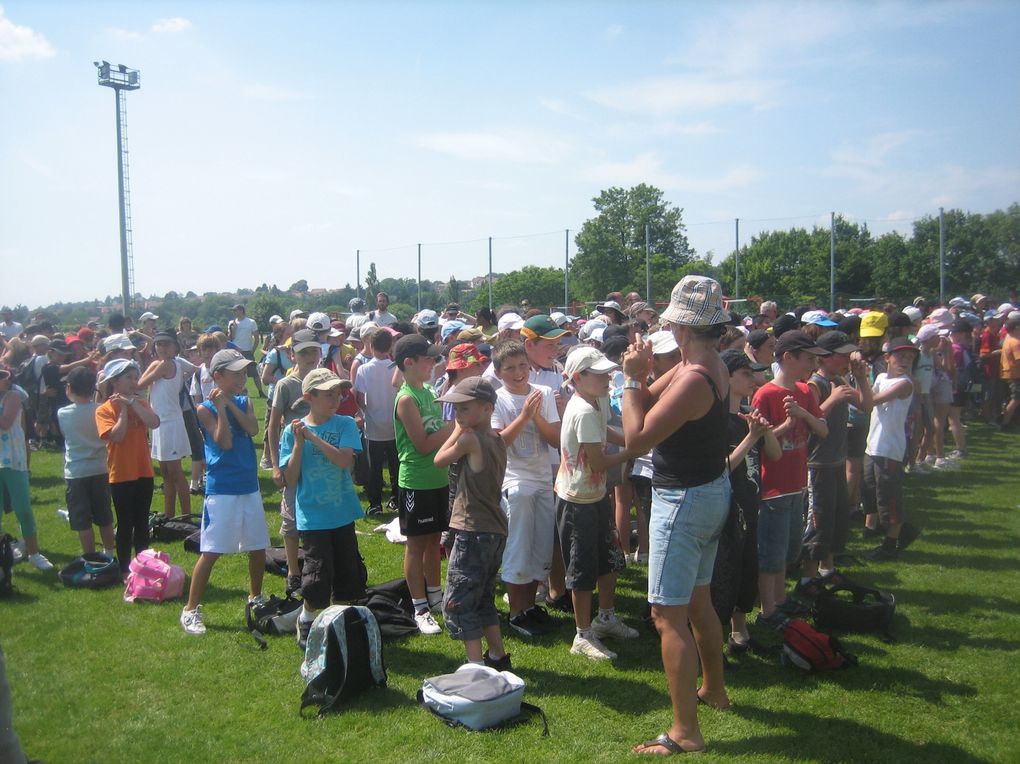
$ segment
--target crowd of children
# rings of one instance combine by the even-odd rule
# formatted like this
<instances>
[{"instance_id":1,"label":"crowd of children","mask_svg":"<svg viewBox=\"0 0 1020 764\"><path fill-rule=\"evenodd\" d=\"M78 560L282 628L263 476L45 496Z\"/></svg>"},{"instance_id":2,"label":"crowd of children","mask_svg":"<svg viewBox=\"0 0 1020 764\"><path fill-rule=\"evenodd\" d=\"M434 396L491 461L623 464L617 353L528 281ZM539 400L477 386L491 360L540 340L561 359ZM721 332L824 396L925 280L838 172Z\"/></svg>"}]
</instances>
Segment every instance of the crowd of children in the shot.
<instances>
[{"instance_id":1,"label":"crowd of children","mask_svg":"<svg viewBox=\"0 0 1020 764\"><path fill-rule=\"evenodd\" d=\"M186 633L205 633L201 599L220 554L249 555L249 602L261 603L265 551L270 542L257 471L267 468L281 493L281 532L287 556L286 592L304 598L296 635L302 646L317 611L363 596L369 575L358 549L354 523L366 514L352 478L362 463L368 516L384 512L384 469L388 471L389 509L396 509L404 546L403 570L420 633L463 640L468 660L509 669L496 600L497 584L505 585L509 630L527 639L555 630L551 608L572 612L575 631L568 651L595 660L617 659L605 642L639 635L615 610L616 577L628 565L648 565L648 598L674 700L674 725L639 752L666 753L702 748L695 700L724 709L729 703L722 674L722 647L742 651L753 644L747 617L760 605L757 625L778 630L837 572L853 529L877 542L871 558L894 561L922 534L903 501L905 474L954 469L967 454L965 411L1009 429L1020 406L1020 313L1011 302L992 308L983 294L936 307L920 298L909 306L882 305L830 314L807 305L782 315L772 303L747 318L724 310L718 283L691 275L679 283L662 315L636 295L611 295L586 318L507 307L471 318L453 304L442 315L424 309L407 324L394 318L382 293L370 314L357 299L345 323L320 313L273 317L260 369L253 358L259 329L239 304L225 334L214 326L200 335L156 329L157 316L143 314L137 331L114 319L107 332L88 327L64 336L41 324L15 336L5 332L0 381L0 484L22 530L17 554L42 571L53 568L38 547L27 466L33 449L52 441L64 448L67 515L85 553L101 545L125 570L134 555L146 548L157 461L167 517L191 511L192 494L203 496L200 554L180 621ZM263 435L246 387L250 376L269 387ZM785 577L796 566L800 581L788 592ZM636 509L637 545L632 550L631 511ZM444 545L450 557L444 583L440 556ZM947 428L957 449L946 453Z\"/></svg>"}]
</instances>

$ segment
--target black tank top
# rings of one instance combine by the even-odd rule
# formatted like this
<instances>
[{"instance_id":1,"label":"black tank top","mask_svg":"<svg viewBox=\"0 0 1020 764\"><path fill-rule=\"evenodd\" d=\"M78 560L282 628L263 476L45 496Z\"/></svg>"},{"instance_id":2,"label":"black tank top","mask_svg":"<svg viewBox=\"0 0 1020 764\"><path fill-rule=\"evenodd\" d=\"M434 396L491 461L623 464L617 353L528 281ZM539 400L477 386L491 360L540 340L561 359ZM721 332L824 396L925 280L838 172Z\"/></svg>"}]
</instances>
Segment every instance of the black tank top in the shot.
<instances>
[{"instance_id":1,"label":"black tank top","mask_svg":"<svg viewBox=\"0 0 1020 764\"><path fill-rule=\"evenodd\" d=\"M723 475L729 450L728 439L728 400L721 398L712 377L704 371L692 369L707 381L713 393L713 403L709 411L699 419L686 422L657 446L653 451L653 486L667 488L689 488L710 482Z\"/></svg>"}]
</instances>

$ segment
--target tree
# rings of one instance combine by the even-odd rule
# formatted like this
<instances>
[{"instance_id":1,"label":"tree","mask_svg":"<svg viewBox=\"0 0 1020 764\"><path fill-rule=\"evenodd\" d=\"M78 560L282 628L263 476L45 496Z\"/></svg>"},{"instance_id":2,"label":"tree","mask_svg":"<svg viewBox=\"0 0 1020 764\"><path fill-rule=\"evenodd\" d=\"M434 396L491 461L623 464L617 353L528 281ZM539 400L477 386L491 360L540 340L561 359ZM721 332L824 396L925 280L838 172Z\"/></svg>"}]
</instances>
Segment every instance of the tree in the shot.
<instances>
[{"instance_id":1,"label":"tree","mask_svg":"<svg viewBox=\"0 0 1020 764\"><path fill-rule=\"evenodd\" d=\"M461 294L462 290L461 286L461 282L458 282L455 276L451 275L451 276L447 285L441 296L443 301L447 303L456 303L460 301Z\"/></svg>"},{"instance_id":2,"label":"tree","mask_svg":"<svg viewBox=\"0 0 1020 764\"><path fill-rule=\"evenodd\" d=\"M307 293L309 290L308 282L304 279L300 279L292 284L288 289L289 292L297 292L303 294Z\"/></svg>"},{"instance_id":3,"label":"tree","mask_svg":"<svg viewBox=\"0 0 1020 764\"><path fill-rule=\"evenodd\" d=\"M374 299L379 287L379 280L377 275L376 264L371 261L365 279L365 285L366 293L369 297L370 301Z\"/></svg>"},{"instance_id":4,"label":"tree","mask_svg":"<svg viewBox=\"0 0 1020 764\"><path fill-rule=\"evenodd\" d=\"M646 183L627 190L617 187L602 191L593 201L598 215L584 223L575 240L578 250L570 265L571 286L575 294L600 298L614 290L644 289L644 282L637 279L640 270L643 280L643 268L645 261L645 228L648 224L652 253L663 256L654 261L673 271L688 261L694 256L684 232L681 209L664 200L662 191Z\"/></svg>"},{"instance_id":5,"label":"tree","mask_svg":"<svg viewBox=\"0 0 1020 764\"><path fill-rule=\"evenodd\" d=\"M535 266L527 266L519 270L511 272L500 277L493 285L493 305L507 304L518 305L522 299L527 298L533 307L546 311L552 306L561 306L563 299L564 274L561 268L543 268ZM488 306L488 289L482 289L477 292L472 303L472 310Z\"/></svg>"},{"instance_id":6,"label":"tree","mask_svg":"<svg viewBox=\"0 0 1020 764\"><path fill-rule=\"evenodd\" d=\"M264 291L258 293L246 303L246 314L256 321L260 328L266 330L269 326L269 318L273 315L287 316L282 298L275 297Z\"/></svg>"}]
</instances>

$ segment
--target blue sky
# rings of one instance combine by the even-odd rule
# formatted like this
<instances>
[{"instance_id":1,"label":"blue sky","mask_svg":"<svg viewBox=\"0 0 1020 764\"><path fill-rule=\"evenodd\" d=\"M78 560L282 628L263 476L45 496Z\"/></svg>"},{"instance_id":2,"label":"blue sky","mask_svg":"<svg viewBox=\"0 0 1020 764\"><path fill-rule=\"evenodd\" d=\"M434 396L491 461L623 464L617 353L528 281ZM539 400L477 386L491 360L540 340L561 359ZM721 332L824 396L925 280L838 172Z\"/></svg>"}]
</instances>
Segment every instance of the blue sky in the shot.
<instances>
[{"instance_id":1,"label":"blue sky","mask_svg":"<svg viewBox=\"0 0 1020 764\"><path fill-rule=\"evenodd\" d=\"M910 229L910 220L945 206L985 213L1020 200L1020 4L1014 3L392 3L96 3L6 2L0 11L0 302L34 305L104 296L120 291L113 92L98 86L92 60L103 59L141 69L142 89L128 96L136 290L145 293L216 291L306 279L313 288L355 283L355 250L362 249L362 271L374 259L381 277L414 277L417 242L423 242L423 278L467 278L487 272L487 236L494 236L494 270L564 263L564 228L574 232L593 213L591 199L603 188L651 182L684 211L689 239L698 252L726 256L734 245L733 218L741 217L741 241L764 229L827 224L830 209L868 224L874 232Z\"/></svg>"}]
</instances>

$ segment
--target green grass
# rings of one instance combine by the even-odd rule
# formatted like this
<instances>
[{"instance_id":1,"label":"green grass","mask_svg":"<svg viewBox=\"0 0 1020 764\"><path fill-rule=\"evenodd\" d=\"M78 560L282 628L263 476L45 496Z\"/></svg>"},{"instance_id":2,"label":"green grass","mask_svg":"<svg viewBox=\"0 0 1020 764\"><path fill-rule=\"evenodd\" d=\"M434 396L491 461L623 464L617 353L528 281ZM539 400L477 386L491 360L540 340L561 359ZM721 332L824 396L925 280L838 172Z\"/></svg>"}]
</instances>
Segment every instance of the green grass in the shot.
<instances>
[{"instance_id":1,"label":"green grass","mask_svg":"<svg viewBox=\"0 0 1020 764\"><path fill-rule=\"evenodd\" d=\"M55 576L21 565L16 568L17 596L0 602L0 634L12 687L15 725L30 756L50 762L260 761L615 761L625 759L632 743L654 737L669 726L669 704L655 637L643 630L640 639L617 646L621 658L612 666L567 654L573 627L565 618L558 632L531 643L507 636L516 670L528 682L527 698L547 711L551 736L543 740L539 722L489 734L448 728L417 706L414 696L424 677L451 671L463 661L462 647L447 637L412 637L385 643L389 688L364 694L344 713L314 720L299 719L300 656L291 639L272 638L269 650L260 653L243 626L246 561L237 556L220 559L205 601L207 636L186 636L178 626L180 603L126 605L118 588L96 592L65 590ZM927 530L901 562L854 566L853 577L896 594L895 645L870 636L846 635L844 642L861 660L858 668L810 676L757 657L740 658L728 679L733 712L699 711L709 750L699 761L1007 762L1020 760L1016 656L1020 643L1020 565L1017 558L1020 479L1015 469L1018 438L971 424L971 456L961 472L908 478L907 507ZM64 503L60 455L40 452L33 456L33 500L43 549L59 568L78 554L77 538L54 513ZM399 577L402 549L371 532L375 520L359 522L360 542L373 583ZM644 598L643 568L621 574L618 608L635 625ZM277 543L279 493L263 478L268 523ZM162 545L189 573L196 558L173 544ZM282 593L283 579L267 576L267 592Z\"/></svg>"}]
</instances>

